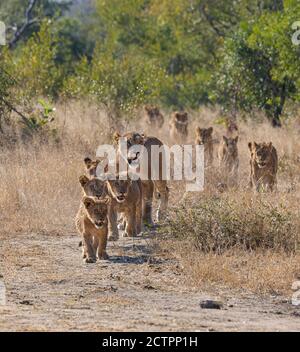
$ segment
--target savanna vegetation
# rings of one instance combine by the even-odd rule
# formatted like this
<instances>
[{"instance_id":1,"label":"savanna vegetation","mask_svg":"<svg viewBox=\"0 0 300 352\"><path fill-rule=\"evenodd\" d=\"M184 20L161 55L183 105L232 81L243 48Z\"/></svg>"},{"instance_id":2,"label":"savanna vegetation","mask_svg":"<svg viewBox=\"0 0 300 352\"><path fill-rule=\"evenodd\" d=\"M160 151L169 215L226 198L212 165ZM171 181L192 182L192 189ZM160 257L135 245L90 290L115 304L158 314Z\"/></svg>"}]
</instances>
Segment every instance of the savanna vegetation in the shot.
<instances>
[{"instance_id":1,"label":"savanna vegetation","mask_svg":"<svg viewBox=\"0 0 300 352\"><path fill-rule=\"evenodd\" d=\"M11 0L0 2L0 20L6 24L7 46L0 46L0 182L2 191L0 197L1 225L4 235L29 231L54 234L74 231L73 221L80 197L78 178L83 172L83 158L88 154L92 156L99 143L110 141L112 127L144 128L140 121L141 107L145 104L159 104L166 117L173 110L188 110L191 118L189 140L193 144L195 125L214 126L215 139L221 140L223 132L223 123L227 117L239 120L241 171L238 190L222 193L213 188L215 180L211 177L206 192L184 200L183 186L171 185L171 206L169 219L162 229L163 246L167 246L182 262L196 284L213 283L245 288L262 293L288 293L292 283L300 274L299 236L300 232L299 215L299 159L300 47L292 43L293 23L300 20L300 4L298 0L93 0L87 1ZM249 172L249 154L247 142L256 138L267 142L272 141L279 153L278 193L254 195L246 189ZM167 122L159 136L168 144L169 139Z\"/></svg>"},{"instance_id":2,"label":"savanna vegetation","mask_svg":"<svg viewBox=\"0 0 300 352\"><path fill-rule=\"evenodd\" d=\"M1 109L9 110L1 114L7 116L12 109L8 102L23 109L34 106L39 96L52 102L62 99L90 98L113 114L114 118L120 117L123 112L132 111L144 103L156 102L167 108L184 108L196 109L203 105L221 106L223 114L234 115L238 112L247 112L254 118L257 111L263 111L275 127L280 125L284 119L293 115L293 110L299 102L299 61L300 47L291 43L294 31L292 24L299 20L300 6L297 0L210 1L206 0L170 1L145 0L107 1L103 0L77 1L23 1L14 0L0 4L0 18L6 24L8 45L0 49L1 87Z\"/></svg>"}]
</instances>

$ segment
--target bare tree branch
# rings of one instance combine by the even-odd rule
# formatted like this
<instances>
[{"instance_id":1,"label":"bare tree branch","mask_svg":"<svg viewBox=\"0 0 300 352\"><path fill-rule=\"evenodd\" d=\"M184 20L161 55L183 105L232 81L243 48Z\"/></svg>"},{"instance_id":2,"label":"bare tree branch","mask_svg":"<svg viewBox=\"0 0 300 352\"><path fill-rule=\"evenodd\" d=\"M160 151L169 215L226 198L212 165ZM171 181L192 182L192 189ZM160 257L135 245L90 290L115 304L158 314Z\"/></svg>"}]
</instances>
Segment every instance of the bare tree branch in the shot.
<instances>
[{"instance_id":1,"label":"bare tree branch","mask_svg":"<svg viewBox=\"0 0 300 352\"><path fill-rule=\"evenodd\" d=\"M28 126L30 126L30 123L28 117L27 117L22 113L15 108L12 104L2 97L0 97L0 99L10 110L15 112L18 116L20 116L23 122L24 123Z\"/></svg>"},{"instance_id":2,"label":"bare tree branch","mask_svg":"<svg viewBox=\"0 0 300 352\"><path fill-rule=\"evenodd\" d=\"M32 14L32 12L37 2L37 0L30 0L27 8L25 14L25 21L20 28L17 29L13 37L10 41L9 43L9 47L12 48L22 37L25 31L32 25L38 22L38 19L33 19L31 18Z\"/></svg>"}]
</instances>

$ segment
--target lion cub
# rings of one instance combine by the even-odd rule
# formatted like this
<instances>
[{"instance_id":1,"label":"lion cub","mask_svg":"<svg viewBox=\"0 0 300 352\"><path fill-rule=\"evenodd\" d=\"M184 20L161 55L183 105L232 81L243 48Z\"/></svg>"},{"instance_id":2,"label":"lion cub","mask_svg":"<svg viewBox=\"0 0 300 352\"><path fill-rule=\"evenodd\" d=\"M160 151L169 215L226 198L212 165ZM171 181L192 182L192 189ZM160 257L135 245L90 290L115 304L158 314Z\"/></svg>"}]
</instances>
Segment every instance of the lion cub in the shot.
<instances>
[{"instance_id":1,"label":"lion cub","mask_svg":"<svg viewBox=\"0 0 300 352\"><path fill-rule=\"evenodd\" d=\"M251 141L248 145L250 152L250 166L251 170L249 186L252 188L255 186L257 191L263 189L273 191L274 187L276 187L277 181L278 161L278 157L276 149L272 144L272 142L268 143L251 143Z\"/></svg>"},{"instance_id":2,"label":"lion cub","mask_svg":"<svg viewBox=\"0 0 300 352\"><path fill-rule=\"evenodd\" d=\"M204 128L197 127L196 130L196 135L195 144L198 145L203 145L204 147L204 151L205 165L206 167L211 166L212 166L213 162L213 158L214 148L212 135L213 131L213 127L207 128L208 129Z\"/></svg>"},{"instance_id":3,"label":"lion cub","mask_svg":"<svg viewBox=\"0 0 300 352\"><path fill-rule=\"evenodd\" d=\"M86 263L96 263L96 254L99 260L105 260L109 258L106 252L108 229L108 205L110 201L109 198L98 200L92 197L85 196L82 200L75 222L78 231L81 235L83 239L83 257Z\"/></svg>"},{"instance_id":4,"label":"lion cub","mask_svg":"<svg viewBox=\"0 0 300 352\"><path fill-rule=\"evenodd\" d=\"M133 237L142 232L142 189L140 180L131 180L126 172L108 178L107 183L108 193L111 199L111 203L109 215L109 240L118 240L117 216L120 213L125 224L124 237Z\"/></svg>"},{"instance_id":5,"label":"lion cub","mask_svg":"<svg viewBox=\"0 0 300 352\"><path fill-rule=\"evenodd\" d=\"M100 171L100 167L101 165L104 173L108 171L108 159L106 158L98 158L94 160L93 160L88 157L87 156L84 160L86 171L88 177L91 178L97 177L97 173L101 172ZM98 167L99 165L99 169Z\"/></svg>"},{"instance_id":6,"label":"lion cub","mask_svg":"<svg viewBox=\"0 0 300 352\"><path fill-rule=\"evenodd\" d=\"M170 133L171 139L175 142L180 142L185 143L188 135L188 116L187 112L174 112L169 123L170 127Z\"/></svg>"},{"instance_id":7,"label":"lion cub","mask_svg":"<svg viewBox=\"0 0 300 352\"><path fill-rule=\"evenodd\" d=\"M223 136L223 141L220 145L218 152L219 164L222 174L226 179L226 183L229 187L238 185L238 170L239 166L238 147L237 145L238 141L238 136L234 138L228 138L225 136Z\"/></svg>"},{"instance_id":8,"label":"lion cub","mask_svg":"<svg viewBox=\"0 0 300 352\"><path fill-rule=\"evenodd\" d=\"M97 198L98 199L105 198L107 195L107 187L106 182L96 178L93 178L89 179L86 175L82 175L79 179L84 195Z\"/></svg>"},{"instance_id":9,"label":"lion cub","mask_svg":"<svg viewBox=\"0 0 300 352\"><path fill-rule=\"evenodd\" d=\"M154 128L162 128L162 127L164 123L164 118L160 111L158 107L154 106L147 105L144 107L145 115L145 122L149 127Z\"/></svg>"}]
</instances>

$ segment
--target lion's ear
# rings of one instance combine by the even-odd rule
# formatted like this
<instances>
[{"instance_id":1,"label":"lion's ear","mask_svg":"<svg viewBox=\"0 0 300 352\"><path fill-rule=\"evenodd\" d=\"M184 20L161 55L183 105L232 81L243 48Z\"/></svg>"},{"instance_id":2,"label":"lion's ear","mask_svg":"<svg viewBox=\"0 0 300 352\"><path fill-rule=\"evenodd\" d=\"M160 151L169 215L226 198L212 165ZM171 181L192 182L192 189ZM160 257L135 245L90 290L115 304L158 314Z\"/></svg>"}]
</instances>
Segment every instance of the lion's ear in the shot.
<instances>
[{"instance_id":1,"label":"lion's ear","mask_svg":"<svg viewBox=\"0 0 300 352\"><path fill-rule=\"evenodd\" d=\"M255 141L254 144L254 148L256 149L259 147L259 143L258 145Z\"/></svg>"},{"instance_id":2,"label":"lion's ear","mask_svg":"<svg viewBox=\"0 0 300 352\"><path fill-rule=\"evenodd\" d=\"M269 146L269 147L271 150L273 146L271 141L268 146Z\"/></svg>"},{"instance_id":3,"label":"lion's ear","mask_svg":"<svg viewBox=\"0 0 300 352\"><path fill-rule=\"evenodd\" d=\"M210 136L213 132L213 127L209 127L211 128L207 128L209 129L207 130Z\"/></svg>"},{"instance_id":4,"label":"lion's ear","mask_svg":"<svg viewBox=\"0 0 300 352\"><path fill-rule=\"evenodd\" d=\"M93 198L91 197L86 196L83 198L83 202L84 206L88 209L91 206L95 204L95 202Z\"/></svg>"},{"instance_id":5,"label":"lion's ear","mask_svg":"<svg viewBox=\"0 0 300 352\"><path fill-rule=\"evenodd\" d=\"M249 149L252 153L252 143L250 142L249 141L248 146Z\"/></svg>"},{"instance_id":6,"label":"lion's ear","mask_svg":"<svg viewBox=\"0 0 300 352\"><path fill-rule=\"evenodd\" d=\"M84 187L87 183L89 180L89 178L85 175L83 175L79 177L79 181L82 187Z\"/></svg>"},{"instance_id":7,"label":"lion's ear","mask_svg":"<svg viewBox=\"0 0 300 352\"><path fill-rule=\"evenodd\" d=\"M121 136L122 135L118 132L115 132L113 136L113 141L118 144L119 140Z\"/></svg>"},{"instance_id":8,"label":"lion's ear","mask_svg":"<svg viewBox=\"0 0 300 352\"><path fill-rule=\"evenodd\" d=\"M225 136L223 136L223 140L227 145L228 143L228 138Z\"/></svg>"},{"instance_id":9,"label":"lion's ear","mask_svg":"<svg viewBox=\"0 0 300 352\"><path fill-rule=\"evenodd\" d=\"M84 160L84 162L86 166L86 168L90 168L90 167L92 164L92 160L88 157L87 156Z\"/></svg>"}]
</instances>

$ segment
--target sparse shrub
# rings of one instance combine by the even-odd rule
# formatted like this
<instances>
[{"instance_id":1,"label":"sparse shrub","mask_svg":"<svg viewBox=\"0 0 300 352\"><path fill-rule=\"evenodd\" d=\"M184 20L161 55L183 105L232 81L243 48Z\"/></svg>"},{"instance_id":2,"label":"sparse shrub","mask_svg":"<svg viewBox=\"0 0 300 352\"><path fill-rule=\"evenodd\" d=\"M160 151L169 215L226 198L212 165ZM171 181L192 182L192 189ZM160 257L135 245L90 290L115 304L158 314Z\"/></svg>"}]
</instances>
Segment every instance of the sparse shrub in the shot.
<instances>
[{"instance_id":1,"label":"sparse shrub","mask_svg":"<svg viewBox=\"0 0 300 352\"><path fill-rule=\"evenodd\" d=\"M266 249L282 250L288 253L298 251L300 242L298 214L293 212L282 204L273 201L268 201L259 197L248 197L240 194L240 199L229 197L212 197L208 199L204 197L195 205L187 204L173 209L166 226L167 233L180 240L192 241L195 247L201 251L221 253L231 248L237 248L249 251L259 249L268 250Z\"/></svg>"},{"instance_id":2,"label":"sparse shrub","mask_svg":"<svg viewBox=\"0 0 300 352\"><path fill-rule=\"evenodd\" d=\"M23 133L28 136L32 136L35 134L39 133L43 134L43 137L46 137L47 133L49 135L55 136L56 130L51 128L50 123L54 121L54 115L55 109L49 103L42 99L39 99L37 108L31 113L27 119L22 120L23 128Z\"/></svg>"}]
</instances>

